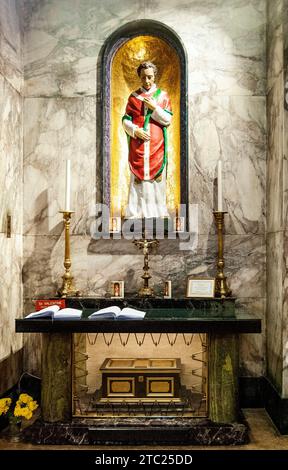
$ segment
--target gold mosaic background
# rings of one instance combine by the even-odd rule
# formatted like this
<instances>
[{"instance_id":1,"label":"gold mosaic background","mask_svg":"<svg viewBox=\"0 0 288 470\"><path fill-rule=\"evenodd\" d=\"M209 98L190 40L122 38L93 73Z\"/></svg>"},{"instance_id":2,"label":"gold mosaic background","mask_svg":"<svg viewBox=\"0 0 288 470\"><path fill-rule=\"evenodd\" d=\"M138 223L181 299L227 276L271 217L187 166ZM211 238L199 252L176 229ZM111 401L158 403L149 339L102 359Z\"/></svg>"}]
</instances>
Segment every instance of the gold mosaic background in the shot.
<instances>
[{"instance_id":1,"label":"gold mosaic background","mask_svg":"<svg viewBox=\"0 0 288 470\"><path fill-rule=\"evenodd\" d=\"M174 211L180 203L180 63L176 51L166 42L156 36L138 36L123 44L116 52L112 62L111 85L111 175L111 216L124 216L127 203L130 177L130 172L128 164L128 148L126 135L122 126L122 117L125 113L127 100L131 92L139 88L140 82L137 73L137 68L142 61L152 61L158 67L158 75L156 79L157 86L168 93L171 100L173 115L172 123L168 129L168 157L167 190L167 202L168 210Z\"/></svg>"}]
</instances>

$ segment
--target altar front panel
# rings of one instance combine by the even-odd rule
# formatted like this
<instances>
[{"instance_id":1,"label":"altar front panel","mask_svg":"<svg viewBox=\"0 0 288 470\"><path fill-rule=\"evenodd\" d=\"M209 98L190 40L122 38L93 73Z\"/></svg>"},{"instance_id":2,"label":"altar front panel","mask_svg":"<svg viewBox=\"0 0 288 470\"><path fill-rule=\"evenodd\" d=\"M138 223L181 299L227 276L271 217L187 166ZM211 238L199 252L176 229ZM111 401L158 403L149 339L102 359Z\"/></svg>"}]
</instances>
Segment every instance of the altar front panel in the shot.
<instances>
[{"instance_id":1,"label":"altar front panel","mask_svg":"<svg viewBox=\"0 0 288 470\"><path fill-rule=\"evenodd\" d=\"M207 416L207 361L206 334L149 333L145 334L129 333L105 333L85 334L74 334L73 355L73 415L77 417L130 416L139 416L154 417L166 415L173 416L187 416L191 417Z\"/></svg>"}]
</instances>

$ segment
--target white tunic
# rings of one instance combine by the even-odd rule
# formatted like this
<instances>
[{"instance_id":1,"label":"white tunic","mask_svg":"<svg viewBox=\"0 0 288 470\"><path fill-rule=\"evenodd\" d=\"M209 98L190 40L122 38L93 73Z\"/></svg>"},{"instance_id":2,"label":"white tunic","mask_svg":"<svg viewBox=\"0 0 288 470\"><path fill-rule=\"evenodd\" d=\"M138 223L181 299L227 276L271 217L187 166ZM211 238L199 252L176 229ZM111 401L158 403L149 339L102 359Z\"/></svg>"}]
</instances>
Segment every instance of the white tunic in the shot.
<instances>
[{"instance_id":1,"label":"white tunic","mask_svg":"<svg viewBox=\"0 0 288 470\"><path fill-rule=\"evenodd\" d=\"M169 215L166 202L166 176L167 166L162 173L162 177L161 181L151 180L138 180L135 184L135 176L132 172L131 175L128 202L125 213L125 218L151 218L168 217ZM171 116L166 113L158 106L157 107L150 116L155 120L161 124L166 126L170 124ZM125 120L123 122L123 126L126 132L133 138L136 127L132 122ZM149 94L156 89L155 84L153 89L149 90ZM144 144L149 147L149 141ZM145 115L148 108L145 106ZM143 100L143 98L139 96L139 99ZM143 93L145 91L142 87ZM134 96L137 97L136 92Z\"/></svg>"}]
</instances>

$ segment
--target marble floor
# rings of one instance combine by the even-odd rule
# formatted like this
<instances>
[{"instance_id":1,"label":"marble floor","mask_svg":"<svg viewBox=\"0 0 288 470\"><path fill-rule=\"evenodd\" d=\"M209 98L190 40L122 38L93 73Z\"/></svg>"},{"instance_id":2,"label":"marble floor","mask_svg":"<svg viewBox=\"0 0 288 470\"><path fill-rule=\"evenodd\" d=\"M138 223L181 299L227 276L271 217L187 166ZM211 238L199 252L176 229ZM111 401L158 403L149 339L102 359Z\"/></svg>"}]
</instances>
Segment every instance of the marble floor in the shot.
<instances>
[{"instance_id":1,"label":"marble floor","mask_svg":"<svg viewBox=\"0 0 288 470\"><path fill-rule=\"evenodd\" d=\"M183 450L195 448L199 450L212 450L219 449L223 450L227 449L232 450L288 450L288 435L280 435L264 409L245 409L243 411L248 423L250 427L250 443L246 445L233 447L231 446L212 447L192 446L182 446L178 448ZM21 443L12 443L0 438L0 450L69 450L85 450L92 448L88 446L40 446ZM105 450L113 449L114 450L118 449L125 450L139 449L143 450L148 449L154 450L158 449L162 450L175 449L175 446L172 447L168 446L155 447L135 446L106 446ZM93 446L93 450L103 450L103 447L97 446Z\"/></svg>"}]
</instances>

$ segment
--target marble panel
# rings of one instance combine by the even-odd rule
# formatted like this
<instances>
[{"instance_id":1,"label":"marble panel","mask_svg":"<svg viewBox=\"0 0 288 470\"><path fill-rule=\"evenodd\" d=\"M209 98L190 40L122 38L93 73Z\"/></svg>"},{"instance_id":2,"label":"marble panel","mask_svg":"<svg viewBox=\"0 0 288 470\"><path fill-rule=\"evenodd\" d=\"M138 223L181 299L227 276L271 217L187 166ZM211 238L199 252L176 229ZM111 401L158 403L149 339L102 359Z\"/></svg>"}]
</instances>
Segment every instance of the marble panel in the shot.
<instances>
[{"instance_id":1,"label":"marble panel","mask_svg":"<svg viewBox=\"0 0 288 470\"><path fill-rule=\"evenodd\" d=\"M243 298L241 297L237 299L236 304L237 308L240 308L257 318L261 318L262 322L262 330L261 334L240 334L240 376L262 376L266 374L266 320L265 316L266 298L261 298L254 299L252 298Z\"/></svg>"},{"instance_id":2,"label":"marble panel","mask_svg":"<svg viewBox=\"0 0 288 470\"><path fill-rule=\"evenodd\" d=\"M1 193L0 194L0 233L6 233L7 221L7 214L10 214L12 218L12 224L11 226L13 234L22 234L23 204L23 189L22 185L23 171L23 143L22 120L22 97L15 90L8 81L3 78L0 73L0 95L1 97L0 104L0 180Z\"/></svg>"},{"instance_id":3,"label":"marble panel","mask_svg":"<svg viewBox=\"0 0 288 470\"><path fill-rule=\"evenodd\" d=\"M114 31L124 24L144 16L144 0L125 0L116 5L114 0L77 0L71 9L71 0L49 0L41 1L35 0L26 2L24 48L25 96L63 96L96 95L96 85L97 63L98 54L103 43Z\"/></svg>"},{"instance_id":4,"label":"marble panel","mask_svg":"<svg viewBox=\"0 0 288 470\"><path fill-rule=\"evenodd\" d=\"M283 29L283 21L284 17L283 12L283 0L267 1L267 92L269 92L276 80L280 77L283 72L283 48L284 44Z\"/></svg>"},{"instance_id":5,"label":"marble panel","mask_svg":"<svg viewBox=\"0 0 288 470\"><path fill-rule=\"evenodd\" d=\"M281 394L282 392L283 346L283 281L284 277L283 248L283 231L273 233L267 233L267 313L266 317L267 325L267 370L268 376Z\"/></svg>"},{"instance_id":6,"label":"marble panel","mask_svg":"<svg viewBox=\"0 0 288 470\"><path fill-rule=\"evenodd\" d=\"M288 229L284 233L284 256L283 263L284 267L283 290L283 389L283 397L288 398Z\"/></svg>"},{"instance_id":7,"label":"marble panel","mask_svg":"<svg viewBox=\"0 0 288 470\"><path fill-rule=\"evenodd\" d=\"M287 59L288 39L288 4L287 0L282 0L283 2L282 18L283 22L283 31L284 49L285 53L284 54L284 66L286 69L287 65Z\"/></svg>"},{"instance_id":8,"label":"marble panel","mask_svg":"<svg viewBox=\"0 0 288 470\"><path fill-rule=\"evenodd\" d=\"M21 317L23 310L21 269L22 269L22 235L14 235L10 238L6 238L5 234L0 234L0 248L1 258L0 269L1 273L0 276L1 280L0 287L0 361L6 358L12 353L14 353L22 347L22 334L15 334L15 318Z\"/></svg>"},{"instance_id":9,"label":"marble panel","mask_svg":"<svg viewBox=\"0 0 288 470\"><path fill-rule=\"evenodd\" d=\"M64 259L64 250L63 252L56 261L57 265L52 265L52 253L56 246L59 238L59 236L33 236L24 235L23 240L23 272L22 270L24 297L25 301L46 295L55 295L61 279L55 279L54 271L60 272L61 266L63 267L63 275L64 271L63 263Z\"/></svg>"},{"instance_id":10,"label":"marble panel","mask_svg":"<svg viewBox=\"0 0 288 470\"><path fill-rule=\"evenodd\" d=\"M6 359L0 361L0 392L1 396L6 396L7 391L11 389L18 381L23 371L23 350L21 349L14 353L10 354Z\"/></svg>"},{"instance_id":11,"label":"marble panel","mask_svg":"<svg viewBox=\"0 0 288 470\"><path fill-rule=\"evenodd\" d=\"M207 92L215 94L234 95L265 95L266 78L265 51L265 29L266 17L265 2L261 0L233 0L201 2L197 1L188 2L184 0L177 1L177 9L174 0L147 0L146 5L146 18L160 21L173 29L180 37L187 51L189 66L189 94Z\"/></svg>"},{"instance_id":12,"label":"marble panel","mask_svg":"<svg viewBox=\"0 0 288 470\"><path fill-rule=\"evenodd\" d=\"M282 182L283 186L283 229L285 229L288 225L288 131L287 133L288 127L288 101L287 103L287 109L284 110L284 125L283 140L284 140L283 159Z\"/></svg>"},{"instance_id":13,"label":"marble panel","mask_svg":"<svg viewBox=\"0 0 288 470\"><path fill-rule=\"evenodd\" d=\"M249 235L244 236L238 235L226 235L224 243L225 273L230 287L234 296L238 298L263 298L265 295L265 263L266 259L265 240L264 236L260 235ZM199 243L196 253L188 253L186 258L187 274L198 276L214 276L216 271L215 266L217 243L217 238L214 234L207 237L199 237Z\"/></svg>"},{"instance_id":14,"label":"marble panel","mask_svg":"<svg viewBox=\"0 0 288 470\"><path fill-rule=\"evenodd\" d=\"M36 333L25 333L23 341L24 341L23 354L23 369L36 376L41 378L42 373L41 368L42 337L43 336ZM23 306L24 316L30 313L35 311L35 306L31 299L27 299L23 298Z\"/></svg>"},{"instance_id":15,"label":"marble panel","mask_svg":"<svg viewBox=\"0 0 288 470\"><path fill-rule=\"evenodd\" d=\"M190 189L189 202L198 205L199 223L199 233L204 234L214 230L212 212L217 206L217 195L214 190L217 173L217 161L221 157L223 161L223 188L224 210L228 211L225 222L227 234L263 233L265 229L266 181L266 138L265 97L223 97L202 94L190 97L190 120L189 124L190 134Z\"/></svg>"},{"instance_id":16,"label":"marble panel","mask_svg":"<svg viewBox=\"0 0 288 470\"><path fill-rule=\"evenodd\" d=\"M90 237L76 235L71 237L71 246L72 272L74 276L76 287L81 290L82 295L89 296L103 297L109 289L109 280L129 279L134 277L134 266L139 267L139 274L142 269L143 263L143 256L139 255L116 255L102 254L94 255L88 251ZM64 232L60 237L52 236L26 236L24 239L24 291L25 299L32 299L36 297L47 295L54 295L62 282L61 276L63 275L64 271L63 263L64 259Z\"/></svg>"},{"instance_id":17,"label":"marble panel","mask_svg":"<svg viewBox=\"0 0 288 470\"><path fill-rule=\"evenodd\" d=\"M283 183L285 180L283 172L283 138L284 132L283 123L283 98L283 81L281 76L275 83L268 95L267 100L267 114L268 118L267 127L268 140L267 179L267 232L275 232L283 228Z\"/></svg>"},{"instance_id":18,"label":"marble panel","mask_svg":"<svg viewBox=\"0 0 288 470\"><path fill-rule=\"evenodd\" d=\"M85 98L61 99L26 99L24 106L24 119L25 123L24 138L24 234L59 235L62 231L62 217L58 210L64 210L65 202L65 160L71 159L71 206L75 213L72 217L71 228L71 233L85 233L87 229L86 225L89 218L89 206L94 203L96 191L96 108L94 96Z\"/></svg>"},{"instance_id":19,"label":"marble panel","mask_svg":"<svg viewBox=\"0 0 288 470\"><path fill-rule=\"evenodd\" d=\"M23 76L22 53L22 45L23 37L22 33L21 16L22 13L21 2L14 0L0 0L0 72L18 92L22 92L23 88Z\"/></svg>"},{"instance_id":20,"label":"marble panel","mask_svg":"<svg viewBox=\"0 0 288 470\"><path fill-rule=\"evenodd\" d=\"M125 280L125 293L135 293L142 284L143 264L143 256L131 243L131 247L126 254L119 252L109 253L109 249L94 253L99 242L91 248L91 237L75 235L71 239L72 271L78 287L84 296L104 296L109 290L111 280ZM23 274L25 299L48 295L54 295L60 282L63 272L64 242L64 233L60 236L24 236L24 261ZM217 241L215 235L209 238L202 236L199 240L199 244L194 252L186 251L182 253L178 251L162 252L151 255L149 261L152 276L151 285L155 286L155 291L160 294L165 280L170 279L172 283L173 294L180 297L185 295L187 275L215 276L215 261ZM238 297L248 297L263 298L265 291L265 243L262 236L226 236L226 273L234 295Z\"/></svg>"}]
</instances>

